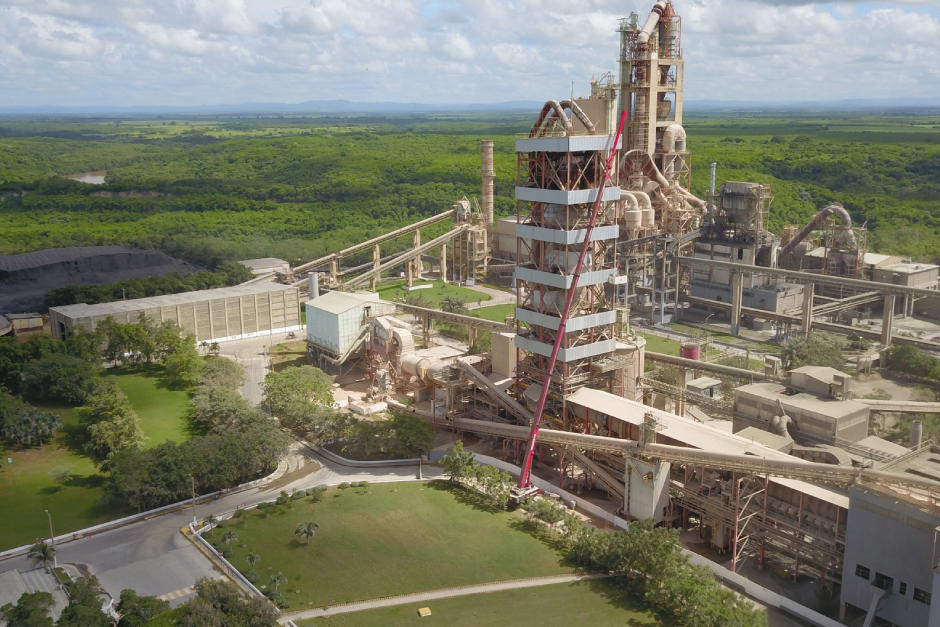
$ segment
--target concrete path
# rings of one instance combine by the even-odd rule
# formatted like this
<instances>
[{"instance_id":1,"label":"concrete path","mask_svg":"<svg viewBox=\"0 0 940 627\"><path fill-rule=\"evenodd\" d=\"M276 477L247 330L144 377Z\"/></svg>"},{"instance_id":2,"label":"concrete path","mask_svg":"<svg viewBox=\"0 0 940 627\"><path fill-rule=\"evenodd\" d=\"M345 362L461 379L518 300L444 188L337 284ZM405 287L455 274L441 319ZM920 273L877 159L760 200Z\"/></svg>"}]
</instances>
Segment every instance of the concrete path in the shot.
<instances>
[{"instance_id":1,"label":"concrete path","mask_svg":"<svg viewBox=\"0 0 940 627\"><path fill-rule=\"evenodd\" d=\"M592 574L588 575L563 575L521 579L441 589L411 594L367 600L328 607L281 614L278 621L285 624L289 621L317 618L378 608L417 603L422 603L432 600L485 593L550 585L610 577L605 574Z\"/></svg>"}]
</instances>

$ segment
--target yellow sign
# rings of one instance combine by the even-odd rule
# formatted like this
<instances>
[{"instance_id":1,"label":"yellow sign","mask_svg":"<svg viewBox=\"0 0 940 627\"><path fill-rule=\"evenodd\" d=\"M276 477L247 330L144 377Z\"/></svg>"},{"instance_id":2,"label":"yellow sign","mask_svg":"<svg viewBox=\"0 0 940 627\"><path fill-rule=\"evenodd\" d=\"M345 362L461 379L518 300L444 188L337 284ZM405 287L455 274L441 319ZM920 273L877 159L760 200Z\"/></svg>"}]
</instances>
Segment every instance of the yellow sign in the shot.
<instances>
[{"instance_id":1,"label":"yellow sign","mask_svg":"<svg viewBox=\"0 0 940 627\"><path fill-rule=\"evenodd\" d=\"M418 609L418 613L420 617L424 617L431 616L432 613L429 607L423 607Z\"/></svg>"}]
</instances>

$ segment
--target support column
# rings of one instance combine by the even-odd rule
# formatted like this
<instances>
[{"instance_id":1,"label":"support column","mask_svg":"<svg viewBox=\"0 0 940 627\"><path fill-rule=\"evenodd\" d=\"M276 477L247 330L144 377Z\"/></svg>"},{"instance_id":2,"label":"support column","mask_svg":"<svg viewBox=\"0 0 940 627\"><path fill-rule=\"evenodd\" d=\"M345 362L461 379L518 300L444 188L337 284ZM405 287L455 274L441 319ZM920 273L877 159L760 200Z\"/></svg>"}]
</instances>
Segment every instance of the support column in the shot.
<instances>
[{"instance_id":1,"label":"support column","mask_svg":"<svg viewBox=\"0 0 940 627\"><path fill-rule=\"evenodd\" d=\"M440 258L440 277L443 282L447 283L447 245L443 244L441 247Z\"/></svg>"},{"instance_id":2,"label":"support column","mask_svg":"<svg viewBox=\"0 0 940 627\"><path fill-rule=\"evenodd\" d=\"M339 282L339 261L338 257L333 257L330 261L330 284L331 288L337 286Z\"/></svg>"},{"instance_id":3,"label":"support column","mask_svg":"<svg viewBox=\"0 0 940 627\"><path fill-rule=\"evenodd\" d=\"M468 346L471 347L475 345L477 340L478 332L477 328L472 326L468 326Z\"/></svg>"},{"instance_id":4,"label":"support column","mask_svg":"<svg viewBox=\"0 0 940 627\"><path fill-rule=\"evenodd\" d=\"M377 269L381 264L381 253L379 244L375 244L373 248L373 269ZM379 277L378 273L370 281L371 288L372 292L376 290Z\"/></svg>"},{"instance_id":5,"label":"support column","mask_svg":"<svg viewBox=\"0 0 940 627\"><path fill-rule=\"evenodd\" d=\"M802 320L801 333L805 336L809 334L811 330L812 320L812 312L814 304L814 299L815 283L808 283L804 285L804 294L802 314Z\"/></svg>"},{"instance_id":6,"label":"support column","mask_svg":"<svg viewBox=\"0 0 940 627\"><path fill-rule=\"evenodd\" d=\"M894 311L896 296L893 294L886 294L884 300L884 304L881 341L883 348L889 347L892 340Z\"/></svg>"},{"instance_id":7,"label":"support column","mask_svg":"<svg viewBox=\"0 0 940 627\"><path fill-rule=\"evenodd\" d=\"M425 315L423 322L423 340L424 348L428 348L430 345L430 339L431 319L430 315Z\"/></svg>"},{"instance_id":8,"label":"support column","mask_svg":"<svg viewBox=\"0 0 940 627\"><path fill-rule=\"evenodd\" d=\"M732 271L731 282L731 335L738 336L740 332L741 312L743 293L743 276L740 272Z\"/></svg>"},{"instance_id":9,"label":"support column","mask_svg":"<svg viewBox=\"0 0 940 627\"><path fill-rule=\"evenodd\" d=\"M421 256L419 255L413 260L414 274L418 280L422 280L423 264L421 260ZM413 246L416 250L421 244L421 235L420 230L415 230L413 234Z\"/></svg>"}]
</instances>

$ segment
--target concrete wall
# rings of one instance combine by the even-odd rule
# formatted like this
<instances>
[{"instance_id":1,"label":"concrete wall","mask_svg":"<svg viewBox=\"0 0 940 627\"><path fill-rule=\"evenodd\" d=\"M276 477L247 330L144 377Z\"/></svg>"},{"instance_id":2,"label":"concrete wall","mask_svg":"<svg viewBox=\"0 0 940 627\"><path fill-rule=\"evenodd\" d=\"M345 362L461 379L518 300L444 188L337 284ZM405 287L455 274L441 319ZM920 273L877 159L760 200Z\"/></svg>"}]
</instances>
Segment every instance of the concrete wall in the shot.
<instances>
[{"instance_id":1,"label":"concrete wall","mask_svg":"<svg viewBox=\"0 0 940 627\"><path fill-rule=\"evenodd\" d=\"M913 627L938 625L929 618L937 615L939 604L937 577L932 564L934 530L940 523L940 516L923 511L909 503L870 489L856 486L851 489L842 582L841 601L867 611L872 595L881 591L874 585L878 574L893 578L886 595L881 601L877 616L896 624ZM931 605L914 600L915 589L933 593ZM900 590L902 582L906 591L902 594ZM864 569L868 570L868 577L864 577Z\"/></svg>"}]
</instances>

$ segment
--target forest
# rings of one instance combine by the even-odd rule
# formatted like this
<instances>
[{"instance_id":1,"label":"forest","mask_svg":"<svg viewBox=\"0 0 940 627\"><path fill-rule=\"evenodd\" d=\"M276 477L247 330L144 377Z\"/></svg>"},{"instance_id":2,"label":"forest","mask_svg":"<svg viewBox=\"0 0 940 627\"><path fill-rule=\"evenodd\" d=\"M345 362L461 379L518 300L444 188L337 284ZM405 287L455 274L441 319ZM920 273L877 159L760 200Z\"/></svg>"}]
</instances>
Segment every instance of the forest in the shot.
<instances>
[{"instance_id":1,"label":"forest","mask_svg":"<svg viewBox=\"0 0 940 627\"><path fill-rule=\"evenodd\" d=\"M467 114L310 117L271 116L144 119L99 118L0 119L0 255L61 246L118 244L157 249L213 270L228 261L274 255L296 264L444 210L461 197L480 194L479 139L495 140L496 212L504 216L514 212L515 157L514 139L528 130L532 114ZM844 204L857 224L868 225L870 249L926 261L940 262L940 116L935 114L807 115L716 113L707 117L685 116L693 162L691 190L703 197L708 185L708 163L718 162L718 180L748 180L770 184L774 198L768 218L768 227L779 233L786 224L802 224L830 201ZM106 171L106 182L99 186L70 180L69 176L88 171Z\"/></svg>"}]
</instances>

